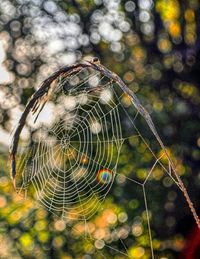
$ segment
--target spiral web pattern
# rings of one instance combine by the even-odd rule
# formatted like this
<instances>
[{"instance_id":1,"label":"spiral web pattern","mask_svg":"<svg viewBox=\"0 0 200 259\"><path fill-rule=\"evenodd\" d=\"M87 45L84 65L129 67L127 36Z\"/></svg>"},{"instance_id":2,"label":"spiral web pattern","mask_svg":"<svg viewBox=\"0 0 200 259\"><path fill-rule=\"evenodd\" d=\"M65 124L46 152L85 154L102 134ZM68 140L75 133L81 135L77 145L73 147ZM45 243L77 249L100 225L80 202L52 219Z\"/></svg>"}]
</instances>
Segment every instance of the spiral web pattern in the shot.
<instances>
[{"instance_id":1,"label":"spiral web pattern","mask_svg":"<svg viewBox=\"0 0 200 259\"><path fill-rule=\"evenodd\" d=\"M84 229L89 236L88 240L94 244L99 254L104 258L106 258L102 250L103 246L107 251L111 251L113 255L120 255L124 258L132 258L126 244L126 238L130 234L123 234L125 230L120 232L113 228L110 234L115 240L119 241L122 247L120 251L112 247L104 236L96 239L87 225L87 221L94 216L101 210L104 201L116 179L118 183L130 182L130 189L138 189L143 200L143 206L146 213L144 227L148 230L151 252L147 251L148 256L154 258L153 245L150 226L150 213L146 188L148 182L152 177L154 170L158 167L167 174L170 179L178 185L177 181L171 174L171 164L167 159L163 162L163 154L152 150L151 146L140 133L136 124L140 125L141 119L128 96L120 89L118 85L98 72L91 69L85 68L67 77L61 76L57 79L55 88L49 101L53 106L52 118L51 123L47 119L47 124L43 123L46 111L43 109L32 132L32 140L21 152L17 167L23 177L18 176L18 189L26 191L34 187L36 199L50 211L69 222L74 220L83 221ZM140 159L142 164L146 162L141 158L145 152L150 158L143 178L135 175L134 170L132 174L125 175L118 172L118 166L122 144L127 141L135 144L135 158ZM143 147L143 153L138 157L137 145ZM77 228L77 232L83 233Z\"/></svg>"},{"instance_id":2,"label":"spiral web pattern","mask_svg":"<svg viewBox=\"0 0 200 259\"><path fill-rule=\"evenodd\" d=\"M110 99L107 103L105 102L106 96L111 95L112 91L110 86L111 82L96 73L90 74L88 80L85 74L89 72L84 70L70 77L67 81L63 80L56 90L54 102L58 104L55 108L59 110L59 115L52 127L38 135L37 144L34 144L35 148L34 155L31 160L30 166L23 172L23 186L27 186L32 183L36 192L37 199L47 207L50 211L68 219L78 218L80 220L85 220L91 217L96 212L108 193L114 180L117 169L117 163L123 141L119 110L115 100ZM105 88L104 92L94 91L91 92L86 89L96 88L97 84ZM84 80L78 79L82 76ZM67 87L73 89L68 91ZM84 83L84 90L81 89ZM78 85L72 85L78 82ZM73 94L76 90L76 95Z\"/></svg>"}]
</instances>

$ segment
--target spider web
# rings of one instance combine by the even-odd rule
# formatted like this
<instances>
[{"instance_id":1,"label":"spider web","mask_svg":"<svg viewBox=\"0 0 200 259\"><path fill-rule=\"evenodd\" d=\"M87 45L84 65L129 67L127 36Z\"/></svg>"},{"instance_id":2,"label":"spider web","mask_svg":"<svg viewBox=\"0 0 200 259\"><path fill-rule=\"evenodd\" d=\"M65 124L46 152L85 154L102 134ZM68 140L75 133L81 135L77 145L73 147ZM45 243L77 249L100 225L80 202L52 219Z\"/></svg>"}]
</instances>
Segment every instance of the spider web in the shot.
<instances>
[{"instance_id":1,"label":"spider web","mask_svg":"<svg viewBox=\"0 0 200 259\"><path fill-rule=\"evenodd\" d=\"M111 256L119 255L123 258L134 258L133 254L129 248L130 244L137 243L138 231L143 228L148 231L149 239L149 244L145 244L144 255L154 258L154 251L152 234L150 224L152 214L149 208L149 201L147 195L147 189L148 183L154 180L154 172L158 171L161 176L164 172L169 180L178 184L176 180L171 174L171 164L162 151L150 130L148 129L144 120L135 108L129 96L123 92L117 84L99 72L88 68L82 68L79 72L67 77L61 76L56 80L56 85L49 101L37 117L34 124L32 114L27 121L27 126L31 127L31 136L28 141L20 140L20 150L17 161L17 184L19 192L34 191L35 199L52 213L58 216L70 225L76 235L83 235L95 248L101 258L115 258ZM114 216L103 217L106 222L103 228L107 233L99 234L91 230L91 223L110 209L106 207L106 197L112 194L117 187L126 185L130 193L138 193L143 202L140 212L142 216L134 215L134 207L132 217L132 228L126 225L126 220L121 220L120 227L116 230ZM121 155L123 147L129 145L133 151L127 158ZM119 198L120 206L127 207L127 200ZM140 164L141 168L135 168L134 158ZM117 245L112 246L112 242L121 244L121 250L117 249ZM125 191L115 196L119 197L126 197ZM146 128L141 135L139 128ZM51 105L51 114L46 113ZM126 172L122 168L127 168Z\"/></svg>"}]
</instances>

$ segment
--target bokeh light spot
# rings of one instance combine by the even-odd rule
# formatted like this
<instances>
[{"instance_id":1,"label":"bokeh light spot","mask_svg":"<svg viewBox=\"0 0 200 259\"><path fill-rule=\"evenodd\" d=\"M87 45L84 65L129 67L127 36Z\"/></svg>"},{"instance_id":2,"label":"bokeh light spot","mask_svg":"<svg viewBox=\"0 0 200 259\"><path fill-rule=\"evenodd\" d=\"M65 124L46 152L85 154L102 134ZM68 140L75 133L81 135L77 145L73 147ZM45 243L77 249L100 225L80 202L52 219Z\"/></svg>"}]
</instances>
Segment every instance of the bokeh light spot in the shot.
<instances>
[{"instance_id":1,"label":"bokeh light spot","mask_svg":"<svg viewBox=\"0 0 200 259\"><path fill-rule=\"evenodd\" d=\"M98 182L103 184L107 184L111 183L113 176L112 170L111 172L109 169L101 169L103 170L99 170L97 174L97 180Z\"/></svg>"}]
</instances>

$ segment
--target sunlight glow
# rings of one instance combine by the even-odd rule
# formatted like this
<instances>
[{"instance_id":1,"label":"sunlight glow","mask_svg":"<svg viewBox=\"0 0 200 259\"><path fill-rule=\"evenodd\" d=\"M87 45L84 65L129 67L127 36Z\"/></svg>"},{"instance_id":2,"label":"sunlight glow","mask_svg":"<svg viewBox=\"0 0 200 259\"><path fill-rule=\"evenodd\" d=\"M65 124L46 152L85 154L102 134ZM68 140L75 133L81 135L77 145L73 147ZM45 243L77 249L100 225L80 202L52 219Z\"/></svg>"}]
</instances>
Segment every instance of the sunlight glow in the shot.
<instances>
[{"instance_id":1,"label":"sunlight glow","mask_svg":"<svg viewBox=\"0 0 200 259\"><path fill-rule=\"evenodd\" d=\"M3 64L4 60L5 60L6 56L3 46L3 43L0 39L0 84L11 83L13 81L12 78L11 74L8 72Z\"/></svg>"}]
</instances>

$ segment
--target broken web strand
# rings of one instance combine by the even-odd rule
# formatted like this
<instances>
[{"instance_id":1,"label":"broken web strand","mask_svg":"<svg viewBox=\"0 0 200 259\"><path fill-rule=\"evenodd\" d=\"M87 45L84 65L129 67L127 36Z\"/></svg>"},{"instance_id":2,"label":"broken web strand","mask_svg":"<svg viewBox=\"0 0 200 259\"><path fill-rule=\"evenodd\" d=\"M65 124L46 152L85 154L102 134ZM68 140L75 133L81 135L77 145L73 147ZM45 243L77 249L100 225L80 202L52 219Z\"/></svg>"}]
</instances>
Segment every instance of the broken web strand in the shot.
<instances>
[{"instance_id":1,"label":"broken web strand","mask_svg":"<svg viewBox=\"0 0 200 259\"><path fill-rule=\"evenodd\" d=\"M169 168L171 170L171 167L169 163ZM144 193L144 197L146 197L145 193ZM149 218L149 216L146 217ZM146 209L147 212L148 210ZM127 178L127 179L129 179ZM146 203L146 204L148 204ZM148 208L146 207L146 208ZM151 239L151 238L150 238Z\"/></svg>"}]
</instances>

